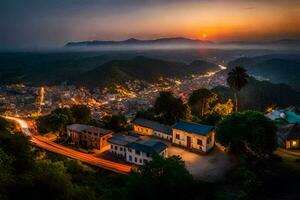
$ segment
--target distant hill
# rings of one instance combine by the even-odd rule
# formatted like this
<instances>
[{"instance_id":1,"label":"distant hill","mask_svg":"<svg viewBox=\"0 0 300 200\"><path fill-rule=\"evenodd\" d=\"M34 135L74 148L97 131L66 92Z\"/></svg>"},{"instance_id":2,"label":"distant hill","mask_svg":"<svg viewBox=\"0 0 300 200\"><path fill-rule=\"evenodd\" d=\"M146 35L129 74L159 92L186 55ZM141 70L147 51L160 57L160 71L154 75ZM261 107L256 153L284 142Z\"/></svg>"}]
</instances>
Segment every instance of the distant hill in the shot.
<instances>
[{"instance_id":1,"label":"distant hill","mask_svg":"<svg viewBox=\"0 0 300 200\"><path fill-rule=\"evenodd\" d=\"M97 40L89 41L73 42L69 42L64 46L67 47L84 47L93 46L122 45L188 45L211 44L214 42L203 40L197 40L180 37L177 37L173 38L162 38L150 40L139 40L134 38L126 39L128 40L116 41L103 41Z\"/></svg>"},{"instance_id":2,"label":"distant hill","mask_svg":"<svg viewBox=\"0 0 300 200\"><path fill-rule=\"evenodd\" d=\"M0 53L0 84L21 83L26 83L36 85L44 85L59 84L63 82L71 79L81 73L92 69L97 67L102 64L110 60L109 56L104 55L100 55L96 53L74 52L69 52L65 53Z\"/></svg>"},{"instance_id":3,"label":"distant hill","mask_svg":"<svg viewBox=\"0 0 300 200\"><path fill-rule=\"evenodd\" d=\"M154 59L142 56L139 56L129 60L114 60L104 64L92 70L87 72L80 75L79 79L82 80L80 84L91 86L96 85L106 85L113 82L118 83L122 83L128 80L143 80L149 82L153 82L157 81L161 77L182 77L193 74L205 74L209 71L214 71L220 69L217 65L209 62L197 60L189 64L178 62L166 61L158 59ZM79 81L76 80L74 83Z\"/></svg>"},{"instance_id":4,"label":"distant hill","mask_svg":"<svg viewBox=\"0 0 300 200\"><path fill-rule=\"evenodd\" d=\"M40 86L41 85L57 85L63 83L81 85L86 85L91 87L110 84L114 82L122 83L128 80L138 79L148 81L156 81L160 76L171 77L180 77L194 73L204 74L209 71L214 71L219 68L216 64L198 60L189 65L182 62L175 62L158 59L153 59L133 54L113 53L115 54L94 52L61 52L59 53L0 53L0 84L22 83Z\"/></svg>"},{"instance_id":5,"label":"distant hill","mask_svg":"<svg viewBox=\"0 0 300 200\"><path fill-rule=\"evenodd\" d=\"M298 48L300 44L300 40L298 39L280 39L278 40L259 41L246 41L248 40L242 41L244 40L236 41L228 41L219 43L219 44L223 44L244 45L264 45L262 46L274 45L279 46L277 45L286 46L284 45L291 46L298 46Z\"/></svg>"},{"instance_id":6,"label":"distant hill","mask_svg":"<svg viewBox=\"0 0 300 200\"><path fill-rule=\"evenodd\" d=\"M250 74L257 76L263 77L275 83L283 83L288 84L300 92L300 55L295 55L275 54L273 55L269 55L250 58L243 57L235 60L228 63L228 67L231 68L235 66L242 66L246 68Z\"/></svg>"},{"instance_id":7,"label":"distant hill","mask_svg":"<svg viewBox=\"0 0 300 200\"><path fill-rule=\"evenodd\" d=\"M296 106L300 106L300 92L293 90L290 86L283 84L274 84L270 82L266 81L259 81L253 78L251 78L248 84L243 88L239 94L240 101L239 102L239 106L241 110L247 110L252 109L264 111L267 107L271 105L275 105L281 107L287 107L292 105ZM230 88L222 86L218 86L213 89L213 91L218 94L219 99L224 101L234 96L232 91Z\"/></svg>"}]
</instances>

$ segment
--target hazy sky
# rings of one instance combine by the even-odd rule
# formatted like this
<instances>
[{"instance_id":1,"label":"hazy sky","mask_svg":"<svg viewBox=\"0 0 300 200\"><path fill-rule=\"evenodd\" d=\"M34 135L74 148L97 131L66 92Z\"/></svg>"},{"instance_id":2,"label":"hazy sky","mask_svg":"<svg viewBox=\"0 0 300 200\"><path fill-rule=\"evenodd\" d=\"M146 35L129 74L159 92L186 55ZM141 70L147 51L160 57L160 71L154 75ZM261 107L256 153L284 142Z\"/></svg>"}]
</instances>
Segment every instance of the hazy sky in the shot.
<instances>
[{"instance_id":1,"label":"hazy sky","mask_svg":"<svg viewBox=\"0 0 300 200\"><path fill-rule=\"evenodd\" d=\"M179 36L200 39L205 35L207 40L250 40L289 38L300 38L300 0L0 0L0 48L27 47L43 47L47 46L58 47L69 41L94 40L120 40L133 37L141 39L164 37Z\"/></svg>"}]
</instances>

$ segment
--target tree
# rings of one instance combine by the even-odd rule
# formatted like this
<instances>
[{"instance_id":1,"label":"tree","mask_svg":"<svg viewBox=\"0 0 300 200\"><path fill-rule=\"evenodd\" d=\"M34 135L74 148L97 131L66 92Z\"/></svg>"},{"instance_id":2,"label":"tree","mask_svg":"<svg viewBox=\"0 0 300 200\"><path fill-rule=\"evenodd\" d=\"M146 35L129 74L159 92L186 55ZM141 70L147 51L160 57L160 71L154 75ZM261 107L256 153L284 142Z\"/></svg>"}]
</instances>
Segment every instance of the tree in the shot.
<instances>
[{"instance_id":1,"label":"tree","mask_svg":"<svg viewBox=\"0 0 300 200\"><path fill-rule=\"evenodd\" d=\"M261 158L266 158L273 154L273 152L277 147L276 127L274 123L263 115L262 113L251 111L240 113L233 113L224 119L217 125L216 130L216 137L218 142L227 147L228 147L231 152L240 157L246 154Z\"/></svg>"},{"instance_id":2,"label":"tree","mask_svg":"<svg viewBox=\"0 0 300 200\"><path fill-rule=\"evenodd\" d=\"M224 117L230 114L231 112L232 114L233 108L233 104L231 99L228 100L228 101L224 103L220 103L218 102L213 108L213 112L218 114L223 117Z\"/></svg>"},{"instance_id":3,"label":"tree","mask_svg":"<svg viewBox=\"0 0 300 200\"><path fill-rule=\"evenodd\" d=\"M120 114L116 115L108 116L104 117L103 122L104 120L105 126L109 129L111 129L118 132L119 131L126 130L128 126L127 120L125 116Z\"/></svg>"},{"instance_id":4,"label":"tree","mask_svg":"<svg viewBox=\"0 0 300 200\"><path fill-rule=\"evenodd\" d=\"M44 160L36 160L36 167L34 171L34 175L33 180L35 188L35 191L33 195L35 200L41 198L46 199L71 199L73 187L70 175L66 173L66 170L64 166L63 162L57 161L59 162L51 162L53 161L42 159ZM47 194L46 197L43 195Z\"/></svg>"},{"instance_id":5,"label":"tree","mask_svg":"<svg viewBox=\"0 0 300 200\"><path fill-rule=\"evenodd\" d=\"M65 132L66 125L74 123L74 119L70 110L71 109L65 108L58 108L54 110L48 115L40 117L37 121L37 125L40 133L45 133L53 131L53 132L57 131L61 134Z\"/></svg>"},{"instance_id":6,"label":"tree","mask_svg":"<svg viewBox=\"0 0 300 200\"><path fill-rule=\"evenodd\" d=\"M204 115L209 113L210 112L211 104L216 101L217 97L216 94L215 94L209 90L204 88L200 88L202 89L194 90L192 93L189 98L188 103L191 108L192 112L194 115L203 117Z\"/></svg>"},{"instance_id":7,"label":"tree","mask_svg":"<svg viewBox=\"0 0 300 200\"><path fill-rule=\"evenodd\" d=\"M74 117L76 123L82 124L86 124L90 121L91 117L91 112L90 108L84 105L73 105L71 108L71 112L73 117Z\"/></svg>"},{"instance_id":8,"label":"tree","mask_svg":"<svg viewBox=\"0 0 300 200\"><path fill-rule=\"evenodd\" d=\"M183 104L183 102L180 98L176 98L169 92L161 92L159 96L156 100L154 106L154 110L157 115L159 115L160 119L161 122L169 124L172 124L181 119L187 119L189 116L189 109L187 105Z\"/></svg>"},{"instance_id":9,"label":"tree","mask_svg":"<svg viewBox=\"0 0 300 200\"><path fill-rule=\"evenodd\" d=\"M173 156L165 159L159 156L155 156L153 160L138 168L138 172L132 172L129 176L126 188L128 192L128 198L133 200L138 199L143 199L147 200L158 199L198 199L200 194L201 194L202 199L207 199L206 196L207 192L205 186L201 186L198 182L194 180L185 167L184 163L179 156Z\"/></svg>"},{"instance_id":10,"label":"tree","mask_svg":"<svg viewBox=\"0 0 300 200\"><path fill-rule=\"evenodd\" d=\"M12 171L13 169L12 164L13 160L14 160L12 156L9 155L0 148L0 199L8 199L8 197L7 186L11 184L14 180L13 179Z\"/></svg>"},{"instance_id":11,"label":"tree","mask_svg":"<svg viewBox=\"0 0 300 200\"><path fill-rule=\"evenodd\" d=\"M4 118L0 118L0 146L2 150L10 156L11 155L13 156L13 160L12 160L11 164L14 168L14 173L19 173L32 167L33 158L29 144L29 138L21 133L17 132L13 133L12 130L12 124Z\"/></svg>"},{"instance_id":12,"label":"tree","mask_svg":"<svg viewBox=\"0 0 300 200\"><path fill-rule=\"evenodd\" d=\"M2 117L0 117L0 132L8 132L12 129L12 125L9 121Z\"/></svg>"},{"instance_id":13,"label":"tree","mask_svg":"<svg viewBox=\"0 0 300 200\"><path fill-rule=\"evenodd\" d=\"M238 66L234 68L228 73L227 83L234 92L235 100L235 110L237 113L238 109L238 93L248 82L249 75L247 73L246 69L245 69L242 67Z\"/></svg>"}]
</instances>

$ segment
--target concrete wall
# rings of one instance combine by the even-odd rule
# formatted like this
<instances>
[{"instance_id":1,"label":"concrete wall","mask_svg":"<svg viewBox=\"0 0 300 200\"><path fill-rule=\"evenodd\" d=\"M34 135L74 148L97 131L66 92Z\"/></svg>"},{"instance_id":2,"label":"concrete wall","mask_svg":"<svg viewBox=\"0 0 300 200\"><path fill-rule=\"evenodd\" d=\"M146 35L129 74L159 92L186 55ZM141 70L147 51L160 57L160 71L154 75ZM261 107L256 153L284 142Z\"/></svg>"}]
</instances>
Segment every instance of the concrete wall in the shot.
<instances>
[{"instance_id":1,"label":"concrete wall","mask_svg":"<svg viewBox=\"0 0 300 200\"><path fill-rule=\"evenodd\" d=\"M187 137L189 136L191 139L190 149L198 150L204 152L206 152L210 150L214 145L215 140L214 136L214 132L211 132L205 136L200 135L186 132L180 130L174 129L173 130L173 135L172 142L175 144L186 147L187 148L188 147L187 142ZM176 137L176 135L179 135L179 138ZM198 141L199 139L199 143Z\"/></svg>"},{"instance_id":2,"label":"concrete wall","mask_svg":"<svg viewBox=\"0 0 300 200\"><path fill-rule=\"evenodd\" d=\"M126 152L126 147L120 145L112 144L111 143L109 152L115 155L125 158Z\"/></svg>"},{"instance_id":3,"label":"concrete wall","mask_svg":"<svg viewBox=\"0 0 300 200\"><path fill-rule=\"evenodd\" d=\"M126 148L126 158L125 158L127 162L132 163L138 165L142 165L146 163L144 162L148 162L152 160L152 155L143 152L139 152L139 155L138 152L135 150L130 148ZM168 156L167 149L166 149L159 154L165 158Z\"/></svg>"},{"instance_id":4,"label":"concrete wall","mask_svg":"<svg viewBox=\"0 0 300 200\"><path fill-rule=\"evenodd\" d=\"M172 135L157 131L153 131L153 135L160 138L167 140L172 141Z\"/></svg>"}]
</instances>

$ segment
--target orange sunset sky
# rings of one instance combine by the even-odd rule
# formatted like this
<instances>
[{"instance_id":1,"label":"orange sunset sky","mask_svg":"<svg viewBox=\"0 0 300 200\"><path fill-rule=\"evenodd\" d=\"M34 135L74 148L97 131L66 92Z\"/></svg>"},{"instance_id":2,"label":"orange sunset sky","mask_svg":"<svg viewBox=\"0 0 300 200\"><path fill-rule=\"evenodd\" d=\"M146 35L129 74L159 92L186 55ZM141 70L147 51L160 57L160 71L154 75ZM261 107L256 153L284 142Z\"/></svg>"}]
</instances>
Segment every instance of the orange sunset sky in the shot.
<instances>
[{"instance_id":1,"label":"orange sunset sky","mask_svg":"<svg viewBox=\"0 0 300 200\"><path fill-rule=\"evenodd\" d=\"M40 1L32 0L22 1L12 0L0 2L1 11L0 26L1 30L0 44L8 46L20 45L27 46L60 45L68 41L93 40L121 40L134 37L140 39L149 39L161 37L172 37L176 36L217 41L236 40L254 40L292 38L300 38L300 0L164 0L108 0L67 0L63 1L55 0L48 0Z\"/></svg>"}]
</instances>

